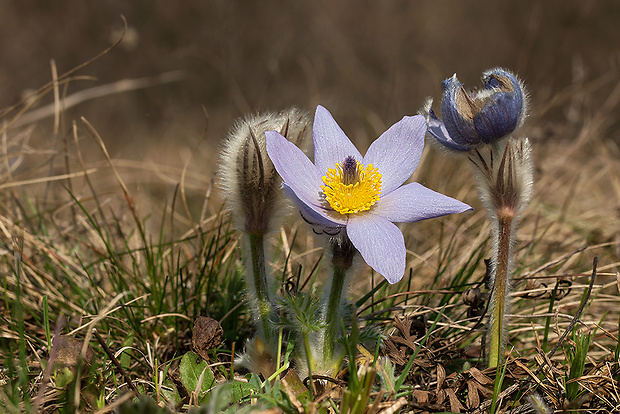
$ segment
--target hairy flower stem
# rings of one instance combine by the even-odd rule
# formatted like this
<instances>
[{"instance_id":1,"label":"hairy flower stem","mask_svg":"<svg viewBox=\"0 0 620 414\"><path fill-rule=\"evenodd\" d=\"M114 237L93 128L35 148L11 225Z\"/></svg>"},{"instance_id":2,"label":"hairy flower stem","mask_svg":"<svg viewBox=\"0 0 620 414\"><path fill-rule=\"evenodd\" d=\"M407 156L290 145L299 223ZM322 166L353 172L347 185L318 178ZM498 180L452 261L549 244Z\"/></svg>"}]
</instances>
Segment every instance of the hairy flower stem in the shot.
<instances>
[{"instance_id":1,"label":"hairy flower stem","mask_svg":"<svg viewBox=\"0 0 620 414\"><path fill-rule=\"evenodd\" d=\"M494 254L494 273L493 278L494 284L490 302L491 320L489 356L489 367L497 367L501 362L506 335L507 321L505 316L506 310L506 302L509 292L510 276L511 272L512 240L514 236L516 220L509 210L502 212L498 212L496 234L496 248Z\"/></svg>"},{"instance_id":2,"label":"hairy flower stem","mask_svg":"<svg viewBox=\"0 0 620 414\"><path fill-rule=\"evenodd\" d=\"M325 329L324 334L323 359L326 363L330 363L334 355L334 351L336 339L336 334L341 325L341 321L343 300L343 292L348 272L351 267L356 251L347 236L332 241L332 258L333 274L324 316Z\"/></svg>"},{"instance_id":3,"label":"hairy flower stem","mask_svg":"<svg viewBox=\"0 0 620 414\"><path fill-rule=\"evenodd\" d=\"M508 324L507 310L513 264L513 250L519 218L530 200L532 183L532 165L530 145L528 139L512 139L505 142L494 142L487 148L476 150L469 156L474 165L481 198L486 208L493 227L493 253L491 274L492 292L489 306L488 351L488 367L497 367L502 364Z\"/></svg>"},{"instance_id":4,"label":"hairy flower stem","mask_svg":"<svg viewBox=\"0 0 620 414\"><path fill-rule=\"evenodd\" d=\"M266 237L262 234L255 233L248 235L250 247L250 258L251 274L253 278L251 291L253 291L255 297L250 299L255 302L260 320L260 327L264 336L266 343L270 343L272 338L272 322L271 320L273 312L269 292L269 287L267 277L264 242ZM250 280L247 286L250 287Z\"/></svg>"},{"instance_id":5,"label":"hairy flower stem","mask_svg":"<svg viewBox=\"0 0 620 414\"><path fill-rule=\"evenodd\" d=\"M324 348L324 353L323 357L327 361L331 360L333 356L334 350L336 332L339 325L340 306L344 284L346 278L347 268L340 268L334 267L334 272L325 317L326 329L325 327Z\"/></svg>"}]
</instances>

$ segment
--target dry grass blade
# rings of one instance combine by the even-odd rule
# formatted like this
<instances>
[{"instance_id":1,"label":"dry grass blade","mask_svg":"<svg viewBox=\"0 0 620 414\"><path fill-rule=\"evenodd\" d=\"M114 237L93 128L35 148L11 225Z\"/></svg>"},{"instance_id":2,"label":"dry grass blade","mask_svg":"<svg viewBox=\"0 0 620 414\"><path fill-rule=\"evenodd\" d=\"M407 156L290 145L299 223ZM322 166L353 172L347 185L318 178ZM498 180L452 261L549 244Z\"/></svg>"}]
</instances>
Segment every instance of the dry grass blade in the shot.
<instances>
[{"instance_id":1,"label":"dry grass blade","mask_svg":"<svg viewBox=\"0 0 620 414\"><path fill-rule=\"evenodd\" d=\"M148 88L157 85L181 81L184 77L183 72L177 71L172 71L155 76L133 79L125 79L107 84L83 90L72 94L63 98L62 103L63 111L87 101L116 94ZM53 103L29 112L24 113L12 123L11 127L18 127L34 123L50 116L55 116L54 124L59 123L58 119L60 100ZM57 91L57 84L55 84L54 91ZM56 98L57 92L54 93Z\"/></svg>"},{"instance_id":2,"label":"dry grass blade","mask_svg":"<svg viewBox=\"0 0 620 414\"><path fill-rule=\"evenodd\" d=\"M84 171L66 174L62 174L58 175L31 179L11 182L0 184L0 190L10 188L21 187L30 185L35 184L46 183L80 177L96 172L99 169L95 168L90 168Z\"/></svg>"},{"instance_id":3,"label":"dry grass blade","mask_svg":"<svg viewBox=\"0 0 620 414\"><path fill-rule=\"evenodd\" d=\"M390 403L389 407L386 408L379 412L379 414L394 414L396 413L408 404L408 400L403 397L401 397L396 400L391 403Z\"/></svg>"},{"instance_id":4,"label":"dry grass blade","mask_svg":"<svg viewBox=\"0 0 620 414\"><path fill-rule=\"evenodd\" d=\"M114 165L105 145L102 139L94 127L83 117L82 121L91 135L95 140L99 146L110 166L115 176L118 183L121 187L127 204L134 219L135 224L138 228L143 240L146 240L146 235L141 220L139 219L137 211L128 189Z\"/></svg>"}]
</instances>

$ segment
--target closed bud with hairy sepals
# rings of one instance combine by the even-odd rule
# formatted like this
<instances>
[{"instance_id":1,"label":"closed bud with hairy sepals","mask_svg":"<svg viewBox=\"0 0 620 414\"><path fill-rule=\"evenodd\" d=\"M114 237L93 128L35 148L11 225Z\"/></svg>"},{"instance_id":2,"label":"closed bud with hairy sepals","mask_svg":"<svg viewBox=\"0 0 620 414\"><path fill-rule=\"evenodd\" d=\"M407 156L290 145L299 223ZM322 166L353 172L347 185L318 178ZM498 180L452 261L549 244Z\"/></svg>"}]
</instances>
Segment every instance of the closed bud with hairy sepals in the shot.
<instances>
[{"instance_id":1,"label":"closed bud with hairy sepals","mask_svg":"<svg viewBox=\"0 0 620 414\"><path fill-rule=\"evenodd\" d=\"M247 116L237 121L230 132L221 155L220 183L226 197L227 205L232 213L237 227L243 232L264 234L278 226L277 218L282 216L282 207L288 205L284 200L280 178L267 154L265 147L265 132L276 130L296 145L302 147L308 143L311 132L311 122L307 113L296 108L291 108L278 113L265 113Z\"/></svg>"}]
</instances>

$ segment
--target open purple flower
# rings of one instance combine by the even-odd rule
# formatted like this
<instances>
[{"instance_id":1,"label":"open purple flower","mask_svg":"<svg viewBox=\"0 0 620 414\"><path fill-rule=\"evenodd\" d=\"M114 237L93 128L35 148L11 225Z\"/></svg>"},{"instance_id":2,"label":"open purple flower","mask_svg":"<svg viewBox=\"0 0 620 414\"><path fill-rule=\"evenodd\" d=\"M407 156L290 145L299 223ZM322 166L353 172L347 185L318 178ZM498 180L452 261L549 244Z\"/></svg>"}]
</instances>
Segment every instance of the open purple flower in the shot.
<instances>
[{"instance_id":1,"label":"open purple flower","mask_svg":"<svg viewBox=\"0 0 620 414\"><path fill-rule=\"evenodd\" d=\"M470 206L459 201L428 189L417 183L402 185L414 172L421 158L427 126L423 116L405 117L391 127L372 143L363 157L324 107L318 105L313 125L314 165L302 151L275 131L266 132L267 152L277 171L281 175L286 190L296 201L304 218L330 235L346 228L346 234L366 262L391 283L397 283L404 276L406 252L403 234L393 222L412 222L470 210Z\"/></svg>"}]
</instances>

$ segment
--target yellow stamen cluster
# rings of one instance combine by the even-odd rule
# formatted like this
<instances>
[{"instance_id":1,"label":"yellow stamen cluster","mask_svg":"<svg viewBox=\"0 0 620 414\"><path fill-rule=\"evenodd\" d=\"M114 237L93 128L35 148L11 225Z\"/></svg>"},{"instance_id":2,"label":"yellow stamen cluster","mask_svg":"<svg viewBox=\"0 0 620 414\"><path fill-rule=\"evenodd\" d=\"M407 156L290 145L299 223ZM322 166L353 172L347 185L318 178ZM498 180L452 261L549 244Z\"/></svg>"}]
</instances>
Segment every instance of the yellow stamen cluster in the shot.
<instances>
[{"instance_id":1,"label":"yellow stamen cluster","mask_svg":"<svg viewBox=\"0 0 620 414\"><path fill-rule=\"evenodd\" d=\"M335 168L330 168L325 176L322 177L324 184L322 187L326 200L333 209L339 213L344 214L357 213L368 210L380 199L381 187L381 175L375 167L371 164L365 167L355 160L354 171L344 171L340 163L336 163Z\"/></svg>"}]
</instances>

